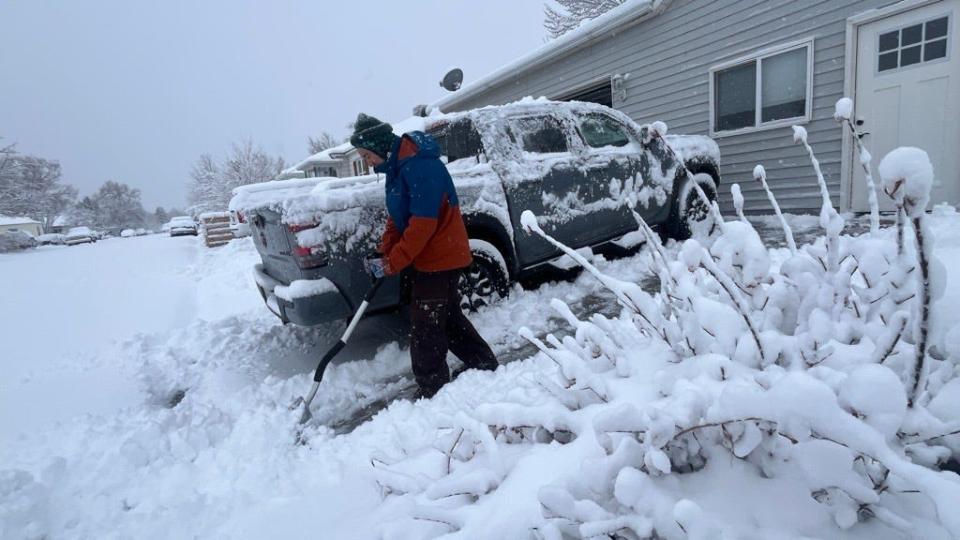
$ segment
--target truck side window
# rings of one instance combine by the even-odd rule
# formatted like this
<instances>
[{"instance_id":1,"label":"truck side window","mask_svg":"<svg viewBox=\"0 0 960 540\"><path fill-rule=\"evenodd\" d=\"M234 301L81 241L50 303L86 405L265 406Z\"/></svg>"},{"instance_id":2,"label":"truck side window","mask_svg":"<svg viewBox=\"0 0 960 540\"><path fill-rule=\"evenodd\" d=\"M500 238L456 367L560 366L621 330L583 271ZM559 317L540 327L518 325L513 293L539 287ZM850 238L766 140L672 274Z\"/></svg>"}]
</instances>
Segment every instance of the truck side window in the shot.
<instances>
[{"instance_id":1,"label":"truck side window","mask_svg":"<svg viewBox=\"0 0 960 540\"><path fill-rule=\"evenodd\" d=\"M450 122L444 122L431 127L428 133L435 139L440 147L441 155L447 156L449 163L465 158L475 158L485 151L479 134L473 125L471 119L463 118Z\"/></svg>"},{"instance_id":2,"label":"truck side window","mask_svg":"<svg viewBox=\"0 0 960 540\"><path fill-rule=\"evenodd\" d=\"M533 153L552 153L567 152L568 148L566 136L562 127L557 119L549 116L537 116L517 119L514 123L514 128L519 131L519 137L522 143L522 150Z\"/></svg>"},{"instance_id":3,"label":"truck side window","mask_svg":"<svg viewBox=\"0 0 960 540\"><path fill-rule=\"evenodd\" d=\"M619 147L623 147L630 143L630 139L621 125L605 115L599 114L590 114L584 116L580 124L580 131L585 141L590 147L599 148L610 146Z\"/></svg>"}]
</instances>

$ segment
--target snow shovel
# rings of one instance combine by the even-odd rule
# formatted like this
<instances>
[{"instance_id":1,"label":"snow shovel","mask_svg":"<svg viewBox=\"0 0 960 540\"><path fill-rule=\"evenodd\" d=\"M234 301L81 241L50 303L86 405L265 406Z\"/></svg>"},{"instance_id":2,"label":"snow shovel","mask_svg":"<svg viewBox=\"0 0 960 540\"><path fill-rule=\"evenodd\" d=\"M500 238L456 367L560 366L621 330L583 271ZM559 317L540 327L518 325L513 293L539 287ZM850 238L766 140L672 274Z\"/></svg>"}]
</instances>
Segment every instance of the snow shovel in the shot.
<instances>
[{"instance_id":1,"label":"snow shovel","mask_svg":"<svg viewBox=\"0 0 960 540\"><path fill-rule=\"evenodd\" d=\"M310 406L317 392L324 373L327 366L334 357L343 349L368 306L385 279L381 277L376 279L366 294L350 321L343 335L326 353L319 362L314 374L312 387L306 397L298 397L290 407L291 411L303 403L303 411L299 421L301 425L309 421L312 417Z\"/></svg>"}]
</instances>

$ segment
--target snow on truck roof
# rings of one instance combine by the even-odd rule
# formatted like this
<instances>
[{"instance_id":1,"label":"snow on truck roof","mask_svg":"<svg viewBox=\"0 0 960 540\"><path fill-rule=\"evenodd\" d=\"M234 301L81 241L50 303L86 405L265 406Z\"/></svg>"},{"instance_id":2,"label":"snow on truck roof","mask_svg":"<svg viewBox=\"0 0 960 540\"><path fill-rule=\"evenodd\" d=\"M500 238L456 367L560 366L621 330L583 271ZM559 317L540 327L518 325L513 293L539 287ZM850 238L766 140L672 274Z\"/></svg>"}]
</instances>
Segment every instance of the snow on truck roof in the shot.
<instances>
[{"instance_id":1,"label":"snow on truck roof","mask_svg":"<svg viewBox=\"0 0 960 540\"><path fill-rule=\"evenodd\" d=\"M382 196L382 187L377 185L378 175L366 176L297 178L271 181L237 187L229 205L229 210L247 213L259 209L269 208L282 214L283 222L298 223L313 219L321 212L338 212L357 205L361 199ZM556 102L543 97L539 98L526 97L518 101L504 105L493 105L465 111L446 114L434 109L428 117L412 117L392 125L397 135L416 130L427 131L439 124L467 117L476 120L491 118L495 121L508 116L540 113L547 114L561 108L567 111L584 112L605 112L620 118L624 122L636 123L622 112L595 103L577 102ZM666 135L667 139L683 160L697 154L711 156L719 165L719 149L714 141L703 136ZM352 148L348 142L327 151L335 151L339 148Z\"/></svg>"}]
</instances>

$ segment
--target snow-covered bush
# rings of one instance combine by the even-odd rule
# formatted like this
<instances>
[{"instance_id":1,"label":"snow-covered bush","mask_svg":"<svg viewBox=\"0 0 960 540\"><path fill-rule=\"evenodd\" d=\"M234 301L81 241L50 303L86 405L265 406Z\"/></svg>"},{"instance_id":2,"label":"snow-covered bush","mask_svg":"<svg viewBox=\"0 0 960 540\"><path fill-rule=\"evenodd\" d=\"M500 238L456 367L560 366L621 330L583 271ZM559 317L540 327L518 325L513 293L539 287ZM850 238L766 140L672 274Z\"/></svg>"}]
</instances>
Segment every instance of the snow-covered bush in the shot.
<instances>
[{"instance_id":1,"label":"snow-covered bush","mask_svg":"<svg viewBox=\"0 0 960 540\"><path fill-rule=\"evenodd\" d=\"M781 215L789 249L769 251L747 219L723 222L713 237L665 247L638 214L636 218L647 243L649 260L661 283L657 292L605 275L575 251L548 236L529 211L522 216L523 227L551 242L600 280L623 305L619 318L592 315L583 321L560 299L552 305L573 330L569 336L540 339L525 329L520 330L556 367L537 382L552 399L538 405L498 404L453 419L435 447L374 468L386 493L411 493L418 499L412 518L442 524L445 533L460 530L459 510L497 490L518 458L518 446L559 445L570 449L572 468L537 492L542 520L531 528L539 538L660 538L797 537L815 529L757 516L754 525L725 521L692 499L716 497L717 491L758 504L757 512L782 512L761 499L765 489L801 491L833 520L832 536L852 527L866 527L866 536L892 530L914 538L960 538L960 478L935 468L960 452L960 381L957 377L960 352L951 346L931 357L929 343L949 341L930 319L930 304L938 296L943 273L935 260L923 217L933 172L921 150L901 147L885 157L879 168L884 192L893 197L904 216L892 230L877 227L860 237L841 236L844 220L833 207L818 163L802 127L794 127L794 138L807 149L822 193L821 238L799 248ZM762 183L777 215L781 213L759 165L753 175ZM837 103L838 120L848 119L850 104ZM902 234L907 223L916 231L910 242ZM387 537L417 536L406 528ZM735 206L742 217L742 198L736 189ZM433 477L403 471L437 470Z\"/></svg>"}]
</instances>

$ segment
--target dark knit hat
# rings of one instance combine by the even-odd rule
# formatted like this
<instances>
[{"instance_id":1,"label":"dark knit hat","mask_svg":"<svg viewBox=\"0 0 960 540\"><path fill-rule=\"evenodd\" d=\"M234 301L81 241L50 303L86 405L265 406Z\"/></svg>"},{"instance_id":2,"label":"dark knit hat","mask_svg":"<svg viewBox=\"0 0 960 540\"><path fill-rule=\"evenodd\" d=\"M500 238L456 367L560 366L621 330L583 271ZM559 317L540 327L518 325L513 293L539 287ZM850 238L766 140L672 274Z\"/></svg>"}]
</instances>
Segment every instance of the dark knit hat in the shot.
<instances>
[{"instance_id":1,"label":"dark knit hat","mask_svg":"<svg viewBox=\"0 0 960 540\"><path fill-rule=\"evenodd\" d=\"M388 123L383 122L374 117L360 113L355 121L354 132L350 139L350 143L357 148L363 148L375 153L385 159L390 151L397 137L393 132L392 126Z\"/></svg>"}]
</instances>

